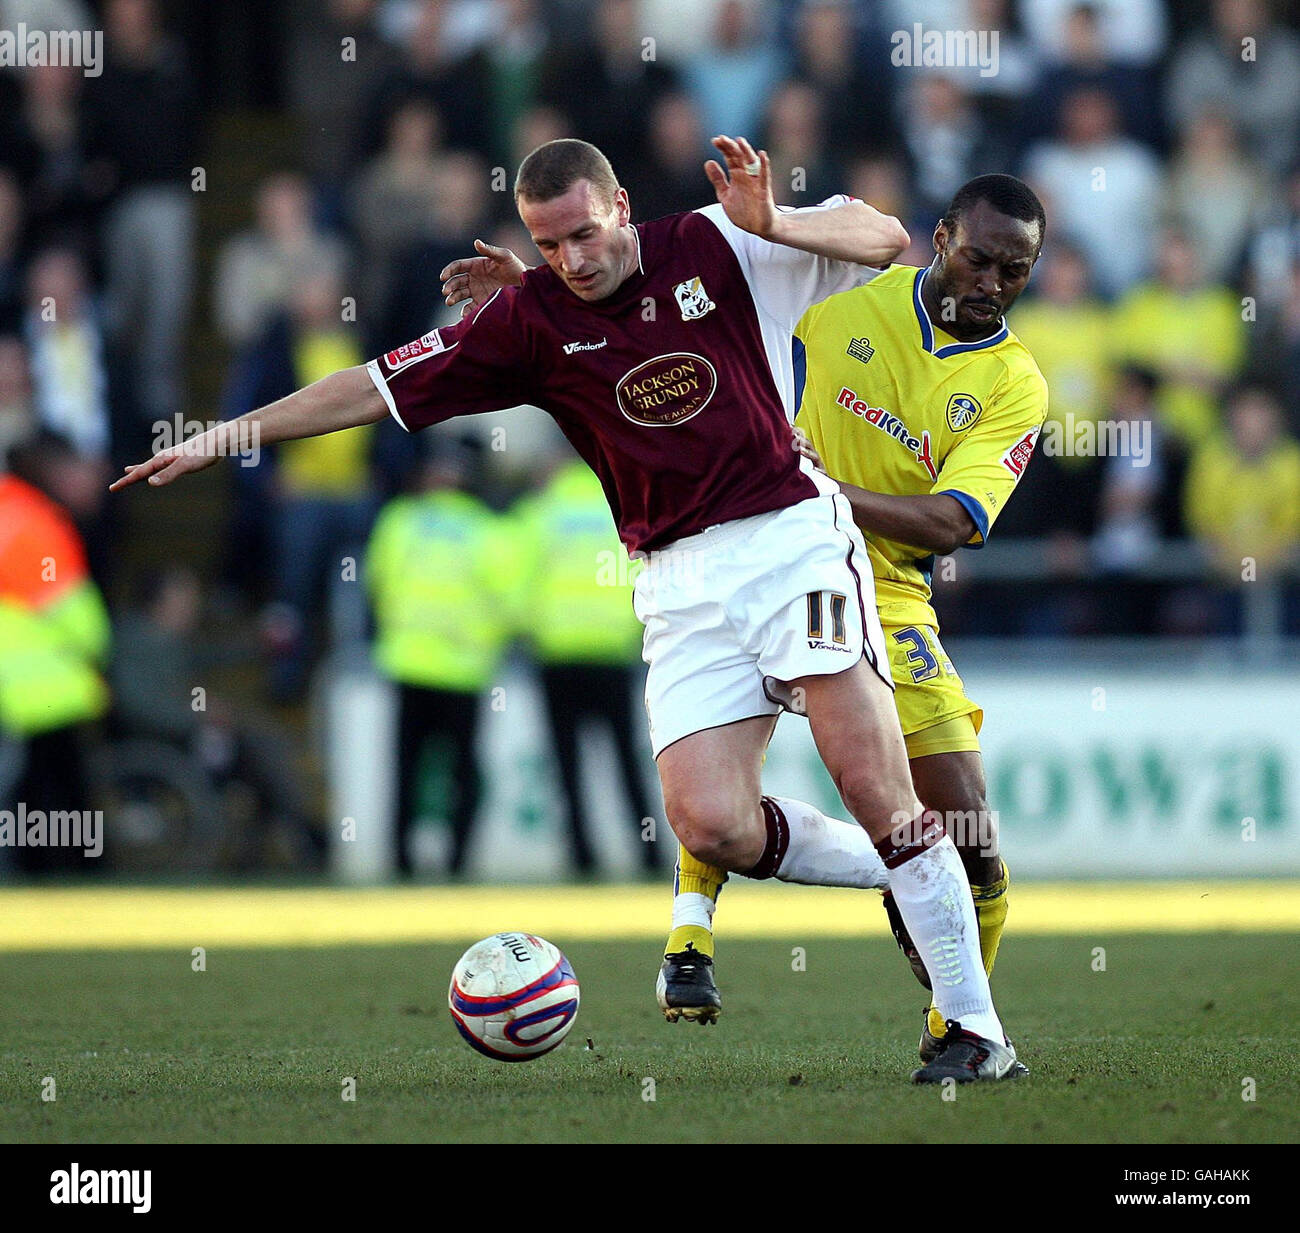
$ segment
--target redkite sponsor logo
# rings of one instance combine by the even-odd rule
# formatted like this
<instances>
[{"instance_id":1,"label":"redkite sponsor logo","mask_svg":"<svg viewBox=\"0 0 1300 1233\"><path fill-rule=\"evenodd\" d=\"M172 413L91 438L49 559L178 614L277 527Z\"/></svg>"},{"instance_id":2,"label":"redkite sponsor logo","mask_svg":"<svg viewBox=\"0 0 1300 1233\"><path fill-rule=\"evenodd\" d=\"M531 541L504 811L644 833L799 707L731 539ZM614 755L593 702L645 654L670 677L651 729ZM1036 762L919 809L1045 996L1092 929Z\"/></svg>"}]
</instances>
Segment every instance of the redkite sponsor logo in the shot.
<instances>
[{"instance_id":1,"label":"redkite sponsor logo","mask_svg":"<svg viewBox=\"0 0 1300 1233\"><path fill-rule=\"evenodd\" d=\"M932 480L937 478L937 470L933 460L930 432L924 429L919 437L914 435L900 417L883 408L871 406L861 399L849 387L842 387L837 400L839 405L896 440L912 453L925 469Z\"/></svg>"}]
</instances>

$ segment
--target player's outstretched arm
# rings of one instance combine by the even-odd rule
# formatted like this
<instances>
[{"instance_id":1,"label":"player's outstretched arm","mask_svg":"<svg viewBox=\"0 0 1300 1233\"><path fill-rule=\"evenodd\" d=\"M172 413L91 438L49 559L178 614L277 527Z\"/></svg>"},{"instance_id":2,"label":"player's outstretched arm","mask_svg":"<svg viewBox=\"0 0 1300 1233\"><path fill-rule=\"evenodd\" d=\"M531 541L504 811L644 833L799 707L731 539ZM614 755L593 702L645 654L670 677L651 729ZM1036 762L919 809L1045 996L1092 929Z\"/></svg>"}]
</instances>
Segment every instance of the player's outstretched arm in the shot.
<instances>
[{"instance_id":1,"label":"player's outstretched arm","mask_svg":"<svg viewBox=\"0 0 1300 1233\"><path fill-rule=\"evenodd\" d=\"M246 453L250 449L285 441L319 435L380 421L388 414L387 406L363 365L340 370L284 398L231 421L222 422L202 434L161 451L142 464L128 465L123 476L109 486L113 492L147 479L151 485L165 485L182 476L205 469L222 457Z\"/></svg>"},{"instance_id":2,"label":"player's outstretched arm","mask_svg":"<svg viewBox=\"0 0 1300 1233\"><path fill-rule=\"evenodd\" d=\"M738 227L772 243L778 243L830 259L877 267L889 264L909 245L910 237L897 218L883 214L864 202L853 201L831 209L795 213L777 209L772 191L770 161L766 151L755 152L747 139L718 136L711 140L726 162L726 173L716 161L706 162L705 170L728 217Z\"/></svg>"},{"instance_id":3,"label":"player's outstretched arm","mask_svg":"<svg viewBox=\"0 0 1300 1233\"><path fill-rule=\"evenodd\" d=\"M476 238L474 245L479 257L458 259L450 263L441 271L442 289L448 307L467 301L466 312L473 306L480 306L501 288L520 285L528 266L508 248L490 245Z\"/></svg>"}]
</instances>

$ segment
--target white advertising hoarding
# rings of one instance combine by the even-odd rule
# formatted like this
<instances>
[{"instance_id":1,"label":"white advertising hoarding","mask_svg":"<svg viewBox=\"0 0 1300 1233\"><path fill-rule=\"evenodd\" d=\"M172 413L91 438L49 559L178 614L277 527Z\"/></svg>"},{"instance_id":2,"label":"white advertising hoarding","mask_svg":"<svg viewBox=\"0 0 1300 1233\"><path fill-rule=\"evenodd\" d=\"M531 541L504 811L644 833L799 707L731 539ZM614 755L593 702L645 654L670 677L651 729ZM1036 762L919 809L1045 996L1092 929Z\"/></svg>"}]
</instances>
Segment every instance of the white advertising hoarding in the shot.
<instances>
[{"instance_id":1,"label":"white advertising hoarding","mask_svg":"<svg viewBox=\"0 0 1300 1233\"><path fill-rule=\"evenodd\" d=\"M1134 671L1117 663L1109 667L966 671L967 688L985 710L983 740L990 809L997 814L1006 856L1015 876L1039 878L1300 875L1300 679L1221 672ZM535 680L527 670L512 667L503 678L498 710L486 706L482 745L487 786L470 863L470 875L483 879L542 879L564 875L568 868L547 724ZM357 690L353 687L332 698L330 713L348 729L330 739L332 797L336 811L383 828L391 812L363 799L378 787L370 758L392 763L391 723L377 721L375 692ZM611 875L633 872L642 829L623 793L604 734L588 737L585 777L598 854ZM819 761L805 720L787 715L779 723L763 774L767 789L808 800L841 817L844 812ZM383 877L386 838L358 835L369 859L340 858L336 867L345 877ZM442 849L440 826L422 830L423 849L435 869ZM654 833L666 867L672 863L673 842L660 816ZM647 744L644 773L654 783Z\"/></svg>"}]
</instances>

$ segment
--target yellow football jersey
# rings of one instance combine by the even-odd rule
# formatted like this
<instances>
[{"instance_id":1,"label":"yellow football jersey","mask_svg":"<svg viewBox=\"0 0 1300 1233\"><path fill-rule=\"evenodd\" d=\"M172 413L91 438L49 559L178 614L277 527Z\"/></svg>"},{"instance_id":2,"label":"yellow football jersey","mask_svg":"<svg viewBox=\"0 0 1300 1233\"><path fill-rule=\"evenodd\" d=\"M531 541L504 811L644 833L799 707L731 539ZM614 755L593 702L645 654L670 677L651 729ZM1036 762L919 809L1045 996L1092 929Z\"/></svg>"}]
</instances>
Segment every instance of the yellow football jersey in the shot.
<instances>
[{"instance_id":1,"label":"yellow football jersey","mask_svg":"<svg viewBox=\"0 0 1300 1233\"><path fill-rule=\"evenodd\" d=\"M927 271L896 265L859 288L833 296L809 309L796 327L796 367L801 349L805 378L797 424L811 438L830 476L875 492L897 495L949 493L969 511L977 528L969 546L980 547L1028 463L1047 412L1047 386L1032 356L1004 323L988 340L963 344L931 322L920 297ZM880 616L884 624L936 624L930 601L931 553L864 532L874 571Z\"/></svg>"}]
</instances>

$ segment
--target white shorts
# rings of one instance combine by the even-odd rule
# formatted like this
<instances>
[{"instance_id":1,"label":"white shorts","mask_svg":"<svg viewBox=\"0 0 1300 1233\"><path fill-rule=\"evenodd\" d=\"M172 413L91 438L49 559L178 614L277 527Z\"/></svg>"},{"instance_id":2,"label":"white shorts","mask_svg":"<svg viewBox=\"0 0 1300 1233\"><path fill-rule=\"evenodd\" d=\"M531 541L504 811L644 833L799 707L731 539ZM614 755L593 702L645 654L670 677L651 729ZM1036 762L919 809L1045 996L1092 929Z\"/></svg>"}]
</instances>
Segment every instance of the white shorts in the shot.
<instances>
[{"instance_id":1,"label":"white shorts","mask_svg":"<svg viewBox=\"0 0 1300 1233\"><path fill-rule=\"evenodd\" d=\"M844 495L837 493L809 498L791 507L725 523L653 552L635 583L634 608L644 627L643 656L648 665L646 704L654 756L686 735L756 716L779 714L788 683L804 676L834 674L854 667L864 655L892 690L887 652L875 604L873 577L865 546Z\"/></svg>"}]
</instances>

